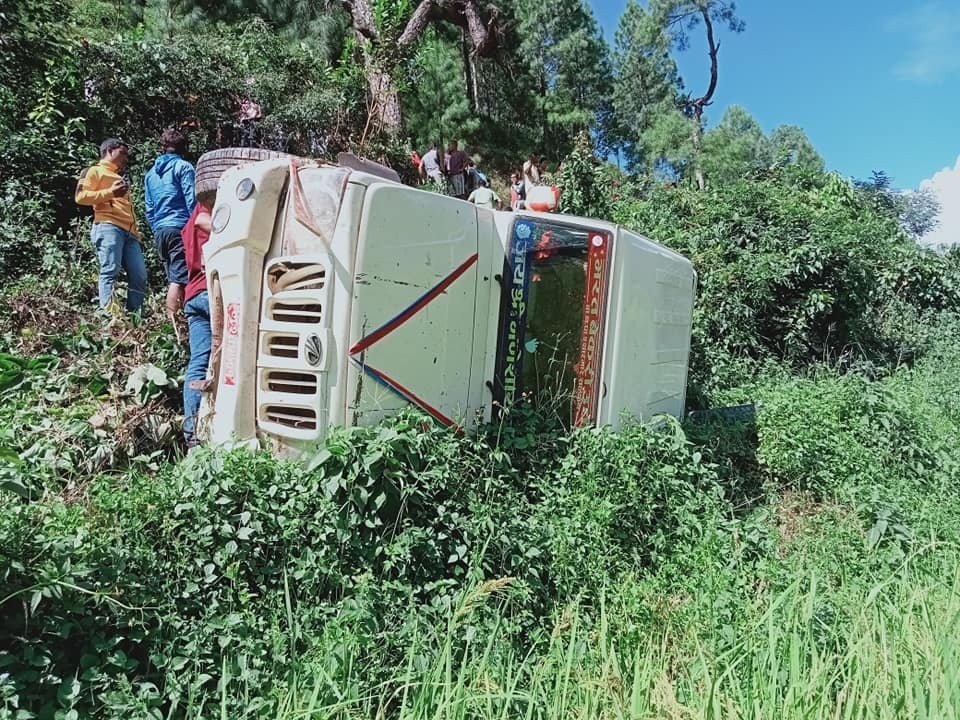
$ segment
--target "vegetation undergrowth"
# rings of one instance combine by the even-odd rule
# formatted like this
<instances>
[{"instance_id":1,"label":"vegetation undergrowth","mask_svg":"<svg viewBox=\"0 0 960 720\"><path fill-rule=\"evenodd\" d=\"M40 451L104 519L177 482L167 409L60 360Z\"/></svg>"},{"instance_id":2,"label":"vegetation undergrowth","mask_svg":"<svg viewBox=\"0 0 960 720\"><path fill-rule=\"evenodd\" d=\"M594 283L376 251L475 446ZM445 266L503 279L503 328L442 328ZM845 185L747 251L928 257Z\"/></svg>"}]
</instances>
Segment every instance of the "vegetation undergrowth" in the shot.
<instances>
[{"instance_id":1,"label":"vegetation undergrowth","mask_svg":"<svg viewBox=\"0 0 960 720\"><path fill-rule=\"evenodd\" d=\"M960 454L952 440L960 432L958 323L945 320L926 359L879 380L823 368L785 383L779 377L728 391L728 400L754 399L759 407L750 427L665 424L542 434L543 443L517 442L523 423L543 422L527 412L509 437L499 427L473 438L425 426L416 415L403 415L381 427L340 430L305 464L280 461L262 453L202 451L176 464L131 462L124 474L97 471L81 495L71 491L72 474L54 469L36 478L36 493L0 493L0 600L4 608L0 655L4 712L11 717L352 717L565 717L569 715L643 717L888 716L898 707L942 718L957 704L949 629L956 618ZM46 384L28 380L52 371L41 364L4 393L50 393Z\"/></svg>"},{"instance_id":2,"label":"vegetation undergrowth","mask_svg":"<svg viewBox=\"0 0 960 720\"><path fill-rule=\"evenodd\" d=\"M960 253L929 251L915 241L937 221L930 194L896 192L882 173L863 183L831 175L801 129L783 125L769 135L740 107L707 130L704 107L681 81L673 55L696 28L682 19L687 11L733 35L744 29L731 3L672 0L628 4L611 54L585 2L533 3L511 0L472 4L491 31L490 58L457 25L459 0L432 14L414 42L398 42L418 3L371 1L373 19L349 15L349 3L56 0L10 0L0 15L0 606L0 720L271 718L954 718L960 716L957 619L960 584ZM562 187L560 211L614 221L686 255L698 273L688 392L690 410L740 405L739 410L568 432L532 405L515 405L505 421L471 436L449 432L410 412L375 427L339 429L301 463L279 460L264 452L201 449L185 458L179 438L184 351L163 319L163 276L144 217L142 178L168 125L189 133L192 153L243 143L330 159L346 149L387 162L411 182L410 150L459 138L500 190L528 153L549 153L546 179ZM96 271L87 218L70 201L75 180L105 136L122 136L135 152L129 169L153 287L145 315L103 328L95 318ZM253 102L263 117L243 122L238 113ZM630 172L601 161L617 152Z\"/></svg>"}]
</instances>

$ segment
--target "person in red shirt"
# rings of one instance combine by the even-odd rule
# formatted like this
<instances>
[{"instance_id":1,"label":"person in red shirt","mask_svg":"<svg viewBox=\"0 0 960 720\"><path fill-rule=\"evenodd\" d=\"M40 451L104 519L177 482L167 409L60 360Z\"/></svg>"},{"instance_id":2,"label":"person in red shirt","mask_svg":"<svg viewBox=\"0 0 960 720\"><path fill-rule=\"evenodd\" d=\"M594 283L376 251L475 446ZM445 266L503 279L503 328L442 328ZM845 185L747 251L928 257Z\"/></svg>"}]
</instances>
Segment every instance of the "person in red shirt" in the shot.
<instances>
[{"instance_id":1,"label":"person in red shirt","mask_svg":"<svg viewBox=\"0 0 960 720\"><path fill-rule=\"evenodd\" d=\"M203 386L206 377L212 342L209 301L203 259L202 248L209 238L211 223L210 209L213 198L198 196L198 203L181 233L187 269L187 283L184 290L184 313L187 319L190 355L185 373L183 394L184 404L184 415L183 432L187 447L191 448L198 444L196 433L196 424L200 406Z\"/></svg>"}]
</instances>

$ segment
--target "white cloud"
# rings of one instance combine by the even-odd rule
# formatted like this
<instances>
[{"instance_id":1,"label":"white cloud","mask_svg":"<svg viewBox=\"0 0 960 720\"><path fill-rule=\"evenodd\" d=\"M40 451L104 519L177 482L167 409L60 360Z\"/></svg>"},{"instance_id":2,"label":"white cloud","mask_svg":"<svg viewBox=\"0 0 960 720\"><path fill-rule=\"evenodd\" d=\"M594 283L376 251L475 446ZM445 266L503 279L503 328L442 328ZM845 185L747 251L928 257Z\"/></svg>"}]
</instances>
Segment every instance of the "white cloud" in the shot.
<instances>
[{"instance_id":1,"label":"white cloud","mask_svg":"<svg viewBox=\"0 0 960 720\"><path fill-rule=\"evenodd\" d=\"M955 167L943 169L921 183L921 189L928 188L936 194L941 206L940 221L938 227L921 239L922 244L934 247L942 245L951 245L960 243L960 157L958 157Z\"/></svg>"},{"instance_id":2,"label":"white cloud","mask_svg":"<svg viewBox=\"0 0 960 720\"><path fill-rule=\"evenodd\" d=\"M955 2L943 0L932 0L916 6L906 13L892 19L887 25L887 30L901 36L905 51L893 69L894 75L902 79L926 83L936 83L960 74L960 9Z\"/></svg>"}]
</instances>

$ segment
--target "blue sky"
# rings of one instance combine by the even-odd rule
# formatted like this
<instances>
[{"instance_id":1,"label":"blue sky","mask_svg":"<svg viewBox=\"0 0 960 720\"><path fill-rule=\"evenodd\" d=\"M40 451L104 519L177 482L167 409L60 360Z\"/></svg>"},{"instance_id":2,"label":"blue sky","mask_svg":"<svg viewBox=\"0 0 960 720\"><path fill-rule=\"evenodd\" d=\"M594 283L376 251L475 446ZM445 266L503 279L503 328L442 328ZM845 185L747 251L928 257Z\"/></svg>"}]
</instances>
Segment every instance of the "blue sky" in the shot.
<instances>
[{"instance_id":1,"label":"blue sky","mask_svg":"<svg viewBox=\"0 0 960 720\"><path fill-rule=\"evenodd\" d=\"M829 168L857 178L867 177L872 170L885 170L900 188L913 188L945 167L953 168L960 154L960 0L737 0L738 13L748 26L742 35L720 30L720 81L714 104L707 110L711 123L719 120L725 108L734 103L744 106L768 132L781 123L801 126L824 157ZM706 87L708 64L702 40L677 57L687 88L696 93ZM626 0L591 0L594 12L610 45Z\"/></svg>"}]
</instances>

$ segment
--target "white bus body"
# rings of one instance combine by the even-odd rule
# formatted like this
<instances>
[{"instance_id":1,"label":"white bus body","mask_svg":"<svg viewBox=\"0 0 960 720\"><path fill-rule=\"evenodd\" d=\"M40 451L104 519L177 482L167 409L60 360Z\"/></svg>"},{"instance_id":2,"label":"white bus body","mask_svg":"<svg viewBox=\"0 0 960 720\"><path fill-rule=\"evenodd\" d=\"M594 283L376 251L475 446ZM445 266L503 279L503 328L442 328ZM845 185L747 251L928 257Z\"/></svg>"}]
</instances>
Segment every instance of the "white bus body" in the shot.
<instances>
[{"instance_id":1,"label":"white bus body","mask_svg":"<svg viewBox=\"0 0 960 720\"><path fill-rule=\"evenodd\" d=\"M280 454L294 454L322 442L332 426L374 423L408 405L415 405L442 423L466 428L492 419L524 393L549 400L571 425L618 424L626 417L646 418L663 413L679 416L683 412L695 281L692 264L681 256L623 228L600 221L555 214L497 212L345 167L276 158L231 169L221 179L204 256L211 301L222 319L222 338L211 359L211 390L205 394L198 428L213 444L264 443Z\"/></svg>"}]
</instances>

